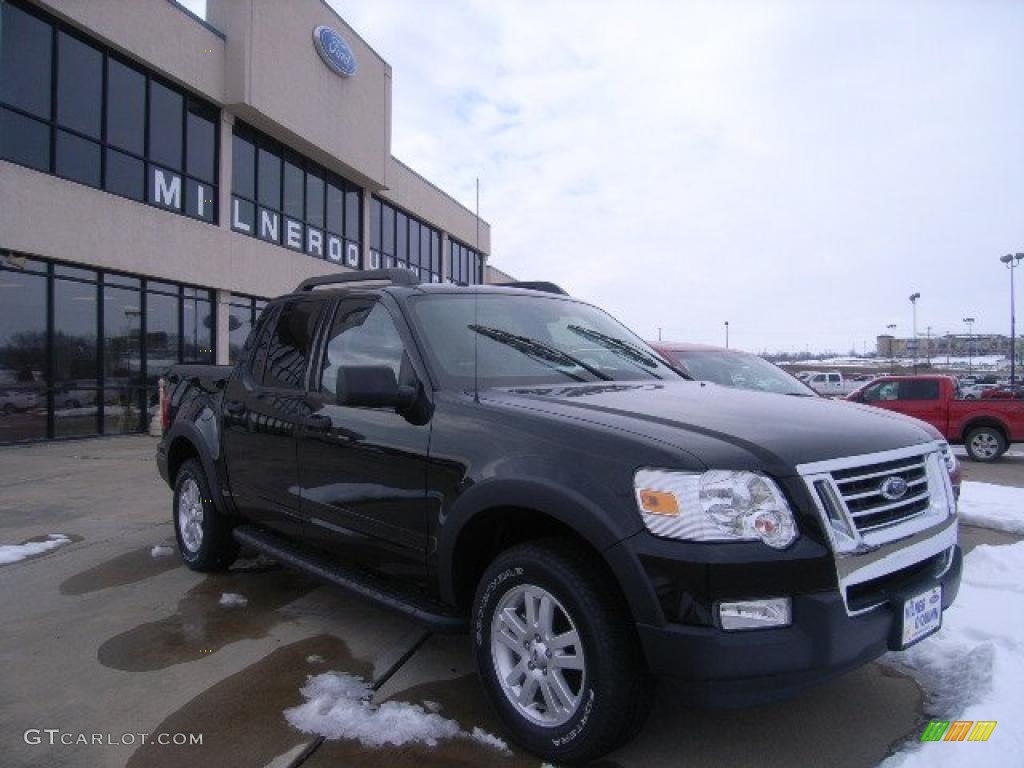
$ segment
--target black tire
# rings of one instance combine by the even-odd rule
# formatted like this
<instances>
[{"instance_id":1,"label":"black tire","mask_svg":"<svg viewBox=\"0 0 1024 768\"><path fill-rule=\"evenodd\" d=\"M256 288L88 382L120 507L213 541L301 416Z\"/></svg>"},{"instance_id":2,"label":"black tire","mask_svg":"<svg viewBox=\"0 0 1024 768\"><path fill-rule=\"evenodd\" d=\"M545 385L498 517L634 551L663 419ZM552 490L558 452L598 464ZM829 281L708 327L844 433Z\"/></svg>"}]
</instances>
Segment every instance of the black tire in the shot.
<instances>
[{"instance_id":1,"label":"black tire","mask_svg":"<svg viewBox=\"0 0 1024 768\"><path fill-rule=\"evenodd\" d=\"M182 464L175 479L172 520L180 553L187 566L193 570L203 572L227 570L234 561L239 553L239 545L232 535L232 525L216 510L203 467L197 459L190 459ZM201 520L194 516L195 526L183 522L182 517L189 517L187 510L195 509L196 500L193 489L198 490L198 504L201 511Z\"/></svg>"},{"instance_id":2,"label":"black tire","mask_svg":"<svg viewBox=\"0 0 1024 768\"><path fill-rule=\"evenodd\" d=\"M471 626L475 656L483 687L514 742L546 760L564 765L592 761L627 742L639 732L649 712L653 690L652 679L647 673L633 621L618 588L597 555L569 540L550 539L515 546L500 554L486 570L475 592ZM498 663L491 644L492 624L497 606L508 596L536 587L554 597L579 634L586 672L576 673L561 669L563 681L568 674L578 675L570 687L578 687L578 704L567 721L549 726L532 720L512 702L499 679ZM546 681L549 668L545 664L543 674ZM525 686L528 678L524 676L519 691ZM533 629L526 630L527 644Z\"/></svg>"},{"instance_id":3,"label":"black tire","mask_svg":"<svg viewBox=\"0 0 1024 768\"><path fill-rule=\"evenodd\" d=\"M1004 454L1008 447L1004 436L999 429L988 426L983 426L970 429L965 438L965 447L968 455L972 460L980 462L992 462L997 460Z\"/></svg>"}]
</instances>

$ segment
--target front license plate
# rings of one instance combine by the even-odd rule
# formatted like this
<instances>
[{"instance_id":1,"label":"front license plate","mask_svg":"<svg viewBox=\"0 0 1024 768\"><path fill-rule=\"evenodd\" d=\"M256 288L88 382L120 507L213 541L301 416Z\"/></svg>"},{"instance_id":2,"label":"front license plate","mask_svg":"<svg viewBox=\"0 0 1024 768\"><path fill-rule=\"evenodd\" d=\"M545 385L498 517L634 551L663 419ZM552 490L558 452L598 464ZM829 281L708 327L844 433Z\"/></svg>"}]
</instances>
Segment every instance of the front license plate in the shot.
<instances>
[{"instance_id":1,"label":"front license plate","mask_svg":"<svg viewBox=\"0 0 1024 768\"><path fill-rule=\"evenodd\" d=\"M942 614L942 586L936 586L923 593L906 600L903 608L902 647L906 648L941 628Z\"/></svg>"}]
</instances>

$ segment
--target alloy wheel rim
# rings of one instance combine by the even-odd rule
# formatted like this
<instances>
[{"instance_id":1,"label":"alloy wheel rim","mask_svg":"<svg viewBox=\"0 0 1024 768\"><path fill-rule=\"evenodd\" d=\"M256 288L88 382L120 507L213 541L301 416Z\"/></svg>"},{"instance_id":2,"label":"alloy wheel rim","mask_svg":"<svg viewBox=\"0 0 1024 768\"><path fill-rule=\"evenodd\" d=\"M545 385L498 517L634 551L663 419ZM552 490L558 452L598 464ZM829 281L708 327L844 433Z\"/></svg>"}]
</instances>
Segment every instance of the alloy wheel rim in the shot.
<instances>
[{"instance_id":1,"label":"alloy wheel rim","mask_svg":"<svg viewBox=\"0 0 1024 768\"><path fill-rule=\"evenodd\" d=\"M526 584L514 587L503 596L496 607L491 624L491 655L497 680L509 702L520 715L537 724L548 727L557 727L569 721L579 710L587 680L587 672L583 648L578 630L567 610L555 596L538 585Z\"/></svg>"},{"instance_id":2,"label":"alloy wheel rim","mask_svg":"<svg viewBox=\"0 0 1024 768\"><path fill-rule=\"evenodd\" d=\"M204 513L201 495L197 482L190 477L184 480L179 496L178 513L178 525L183 545L191 553L197 552L202 546Z\"/></svg>"},{"instance_id":3,"label":"alloy wheel rim","mask_svg":"<svg viewBox=\"0 0 1024 768\"><path fill-rule=\"evenodd\" d=\"M972 447L976 454L986 458L991 458L995 454L998 449L997 441L994 436L989 433L983 433L975 436L972 440Z\"/></svg>"}]
</instances>

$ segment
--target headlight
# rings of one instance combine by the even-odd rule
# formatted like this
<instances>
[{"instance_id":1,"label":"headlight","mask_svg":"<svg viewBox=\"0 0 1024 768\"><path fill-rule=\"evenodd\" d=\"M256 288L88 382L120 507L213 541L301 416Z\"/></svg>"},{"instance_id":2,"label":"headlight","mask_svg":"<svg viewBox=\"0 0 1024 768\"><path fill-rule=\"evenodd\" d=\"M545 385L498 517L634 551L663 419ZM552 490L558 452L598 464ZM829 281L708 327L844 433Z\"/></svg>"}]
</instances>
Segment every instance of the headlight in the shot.
<instances>
[{"instance_id":1,"label":"headlight","mask_svg":"<svg viewBox=\"0 0 1024 768\"><path fill-rule=\"evenodd\" d=\"M947 470L951 475L957 469L957 460L948 443L944 441L938 443L941 455Z\"/></svg>"},{"instance_id":2,"label":"headlight","mask_svg":"<svg viewBox=\"0 0 1024 768\"><path fill-rule=\"evenodd\" d=\"M646 526L654 534L670 538L698 541L759 540L774 548L783 550L797 538L797 529L791 509L776 484L766 476L754 472L713 470L701 474L649 469L642 469L635 474L634 484L637 503Z\"/></svg>"}]
</instances>

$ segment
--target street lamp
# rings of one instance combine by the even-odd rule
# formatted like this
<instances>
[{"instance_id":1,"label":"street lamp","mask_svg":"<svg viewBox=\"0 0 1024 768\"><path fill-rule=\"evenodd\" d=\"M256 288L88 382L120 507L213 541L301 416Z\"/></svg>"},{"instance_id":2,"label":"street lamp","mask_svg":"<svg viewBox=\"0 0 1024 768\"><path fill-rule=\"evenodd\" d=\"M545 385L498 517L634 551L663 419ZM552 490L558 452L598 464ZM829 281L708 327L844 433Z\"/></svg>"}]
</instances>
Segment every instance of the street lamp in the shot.
<instances>
[{"instance_id":1,"label":"street lamp","mask_svg":"<svg viewBox=\"0 0 1024 768\"><path fill-rule=\"evenodd\" d=\"M914 373L916 376L918 363L917 352L917 345L918 343L916 306L917 300L922 296L918 291L910 295L909 299L912 304L913 312L913 336L912 340L913 350L913 357Z\"/></svg>"},{"instance_id":2,"label":"street lamp","mask_svg":"<svg viewBox=\"0 0 1024 768\"><path fill-rule=\"evenodd\" d=\"M969 374L972 374L973 370L973 325L975 321L975 317L966 317L962 320L968 327L968 346L969 368Z\"/></svg>"},{"instance_id":3,"label":"street lamp","mask_svg":"<svg viewBox=\"0 0 1024 768\"><path fill-rule=\"evenodd\" d=\"M898 326L895 324L889 324L885 327L890 331L888 342L890 362L890 375L894 374L894 355L893 350L895 330Z\"/></svg>"},{"instance_id":4,"label":"street lamp","mask_svg":"<svg viewBox=\"0 0 1024 768\"><path fill-rule=\"evenodd\" d=\"M1014 270L1024 258L1024 253L1018 253L1016 254L1010 254L1000 257L1000 261L1006 265L1010 272L1010 360L1011 364L1010 371L1010 385L1012 390L1015 384L1016 364L1015 335L1015 308L1014 285Z\"/></svg>"},{"instance_id":5,"label":"street lamp","mask_svg":"<svg viewBox=\"0 0 1024 768\"><path fill-rule=\"evenodd\" d=\"M725 333L725 346L727 350L729 347L729 321L724 321Z\"/></svg>"}]
</instances>

